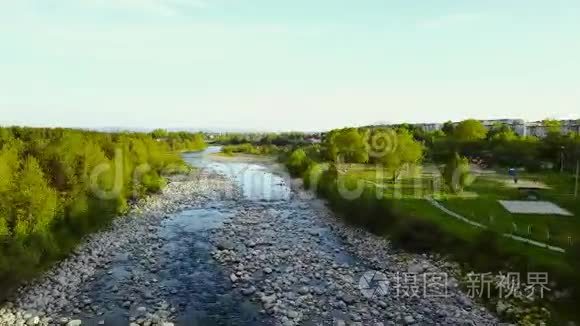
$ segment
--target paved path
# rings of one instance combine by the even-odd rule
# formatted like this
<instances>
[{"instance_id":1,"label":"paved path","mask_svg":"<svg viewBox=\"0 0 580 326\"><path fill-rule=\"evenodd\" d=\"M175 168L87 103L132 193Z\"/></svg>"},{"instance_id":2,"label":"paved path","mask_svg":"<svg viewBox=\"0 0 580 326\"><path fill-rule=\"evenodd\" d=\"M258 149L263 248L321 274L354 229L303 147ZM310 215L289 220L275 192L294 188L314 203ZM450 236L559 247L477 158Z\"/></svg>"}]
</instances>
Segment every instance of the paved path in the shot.
<instances>
[{"instance_id":1,"label":"paved path","mask_svg":"<svg viewBox=\"0 0 580 326\"><path fill-rule=\"evenodd\" d=\"M487 229L487 226L484 225L471 220L459 214L448 209L432 197L428 197L425 199L435 207L446 213L451 216L461 221L470 225L478 228ZM538 247L561 253L566 253L565 249L522 237L507 233L503 233L502 235L507 238L524 243Z\"/></svg>"}]
</instances>

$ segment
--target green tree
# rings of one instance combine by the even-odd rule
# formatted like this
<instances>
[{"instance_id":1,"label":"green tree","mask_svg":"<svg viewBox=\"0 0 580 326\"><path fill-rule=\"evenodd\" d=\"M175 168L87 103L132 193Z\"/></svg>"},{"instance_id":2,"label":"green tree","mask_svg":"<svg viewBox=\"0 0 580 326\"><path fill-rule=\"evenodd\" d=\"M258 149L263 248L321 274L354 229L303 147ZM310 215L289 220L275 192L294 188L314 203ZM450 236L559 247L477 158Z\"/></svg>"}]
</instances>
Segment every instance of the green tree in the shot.
<instances>
[{"instance_id":1,"label":"green tree","mask_svg":"<svg viewBox=\"0 0 580 326\"><path fill-rule=\"evenodd\" d=\"M367 151L367 147L364 135L355 128L348 128L340 130L332 131L330 135L328 136L326 145L328 158L332 161L342 161L346 163L364 163L368 162L369 156Z\"/></svg>"},{"instance_id":2,"label":"green tree","mask_svg":"<svg viewBox=\"0 0 580 326\"><path fill-rule=\"evenodd\" d=\"M463 191L464 188L469 185L473 182L473 178L470 172L469 162L467 158L461 156L457 153L455 153L448 162L445 166L443 172L443 178L447 186L450 191L455 193Z\"/></svg>"},{"instance_id":3,"label":"green tree","mask_svg":"<svg viewBox=\"0 0 580 326\"><path fill-rule=\"evenodd\" d=\"M47 184L42 171L36 159L29 156L25 161L19 179L19 188L15 195L14 201L15 205L15 235L21 237L35 233L45 231L55 217L57 209L57 196L55 191Z\"/></svg>"},{"instance_id":4,"label":"green tree","mask_svg":"<svg viewBox=\"0 0 580 326\"><path fill-rule=\"evenodd\" d=\"M296 176L300 175L307 169L309 164L309 160L304 150L302 149L298 149L293 151L289 157L286 165L291 175Z\"/></svg>"},{"instance_id":5,"label":"green tree","mask_svg":"<svg viewBox=\"0 0 580 326\"><path fill-rule=\"evenodd\" d=\"M12 223L12 214L13 206L12 208L13 192L16 184L15 180L17 176L17 172L19 168L19 155L17 147L8 145L5 145L0 151L0 237L5 237L10 235L10 226Z\"/></svg>"},{"instance_id":6,"label":"green tree","mask_svg":"<svg viewBox=\"0 0 580 326\"><path fill-rule=\"evenodd\" d=\"M517 139L517 135L512 128L508 125L504 123L495 123L490 129L487 134L488 140L497 141L509 141Z\"/></svg>"},{"instance_id":7,"label":"green tree","mask_svg":"<svg viewBox=\"0 0 580 326\"><path fill-rule=\"evenodd\" d=\"M561 132L561 122L557 120L553 119L544 119L542 122L542 126L546 128L547 134L560 134Z\"/></svg>"},{"instance_id":8,"label":"green tree","mask_svg":"<svg viewBox=\"0 0 580 326\"><path fill-rule=\"evenodd\" d=\"M379 158L378 161L386 167L392 174L393 182L397 180L404 166L416 164L423 158L423 153L424 149L422 144L416 141L408 130L400 129L399 131L390 137L394 137L393 144L386 148ZM389 135L383 135L388 139Z\"/></svg>"},{"instance_id":9,"label":"green tree","mask_svg":"<svg viewBox=\"0 0 580 326\"><path fill-rule=\"evenodd\" d=\"M13 141L13 136L11 130L7 128L4 128L0 127L0 148L2 148L3 144L10 142L12 139Z\"/></svg>"},{"instance_id":10,"label":"green tree","mask_svg":"<svg viewBox=\"0 0 580 326\"><path fill-rule=\"evenodd\" d=\"M516 141L519 137L513 130L509 129L507 130L496 133L490 138L492 142L499 142L504 143L514 141Z\"/></svg>"},{"instance_id":11,"label":"green tree","mask_svg":"<svg viewBox=\"0 0 580 326\"><path fill-rule=\"evenodd\" d=\"M453 122L452 121L448 121L444 123L441 130L443 131L445 135L450 136L452 136L455 130L455 126Z\"/></svg>"},{"instance_id":12,"label":"green tree","mask_svg":"<svg viewBox=\"0 0 580 326\"><path fill-rule=\"evenodd\" d=\"M487 132L486 128L480 121L473 119L469 119L460 122L456 127L453 133L453 137L457 140L462 142L471 141L475 141L485 139Z\"/></svg>"},{"instance_id":13,"label":"green tree","mask_svg":"<svg viewBox=\"0 0 580 326\"><path fill-rule=\"evenodd\" d=\"M151 132L151 136L156 139L166 138L168 135L168 134L167 130L163 129L156 129Z\"/></svg>"}]
</instances>

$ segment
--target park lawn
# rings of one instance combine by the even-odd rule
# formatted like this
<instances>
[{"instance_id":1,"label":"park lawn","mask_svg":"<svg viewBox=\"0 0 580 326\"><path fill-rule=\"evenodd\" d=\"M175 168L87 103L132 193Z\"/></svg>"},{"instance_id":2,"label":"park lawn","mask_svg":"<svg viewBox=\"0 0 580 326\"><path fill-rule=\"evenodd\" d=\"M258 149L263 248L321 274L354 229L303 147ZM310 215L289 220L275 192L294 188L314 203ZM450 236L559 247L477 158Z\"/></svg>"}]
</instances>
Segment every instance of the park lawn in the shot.
<instances>
[{"instance_id":1,"label":"park lawn","mask_svg":"<svg viewBox=\"0 0 580 326\"><path fill-rule=\"evenodd\" d=\"M467 190L478 194L477 198L463 198L451 197L443 199L441 203L447 208L468 218L483 224L496 231L504 233L511 233L538 241L552 244L565 248L575 239L580 239L580 217L578 207L578 201L573 198L570 193L564 193L571 186L552 176L548 178L541 174L537 174L533 177L548 184L552 189L541 190L537 191L541 200L551 201L572 212L575 216L525 214L510 214L497 200L521 200L522 196L517 189L505 187L496 180L484 177L477 179ZM558 180L559 184L552 180Z\"/></svg>"},{"instance_id":2,"label":"park lawn","mask_svg":"<svg viewBox=\"0 0 580 326\"><path fill-rule=\"evenodd\" d=\"M436 224L443 230L452 234L462 240L467 241L473 241L481 234L483 230L479 228L471 226L450 216L433 206L425 200L421 199L402 199L394 203L396 209L402 213L411 215L422 220ZM525 244L505 238L500 238L500 245L509 251L521 253L529 257L533 257L536 265L551 266L556 266L560 269L565 268L569 268L563 259L561 254Z\"/></svg>"},{"instance_id":3,"label":"park lawn","mask_svg":"<svg viewBox=\"0 0 580 326\"><path fill-rule=\"evenodd\" d=\"M404 214L411 215L422 220L436 224L445 231L450 233L465 241L470 241L476 237L481 233L481 229L471 226L448 215L444 212L438 209L425 200L417 198L405 198L394 202L395 209Z\"/></svg>"},{"instance_id":4,"label":"park lawn","mask_svg":"<svg viewBox=\"0 0 580 326\"><path fill-rule=\"evenodd\" d=\"M454 230L448 230L463 236L462 227L455 226L454 223L464 224L434 207L423 199L427 196L434 196L447 208L472 220L487 226L492 230L501 233L509 233L565 248L576 239L580 239L580 201L573 198L573 178L569 175L565 176L555 173L522 174L521 179L531 179L543 182L552 188L538 191L541 200L551 201L572 212L575 216L524 214L510 214L497 200L521 200L523 196L517 189L506 187L501 183L502 179L501 175L483 176L478 177L473 184L465 189L465 193L474 195L467 196L442 193L434 184L432 167L415 167L408 170L394 183L389 171L377 171L380 167L368 164L345 164L338 167L347 176L359 178L365 182L381 187L386 198L398 200L398 204L403 211L415 213L423 218L427 218L433 221L443 220L446 229L449 223ZM502 178L508 179L506 175Z\"/></svg>"}]
</instances>

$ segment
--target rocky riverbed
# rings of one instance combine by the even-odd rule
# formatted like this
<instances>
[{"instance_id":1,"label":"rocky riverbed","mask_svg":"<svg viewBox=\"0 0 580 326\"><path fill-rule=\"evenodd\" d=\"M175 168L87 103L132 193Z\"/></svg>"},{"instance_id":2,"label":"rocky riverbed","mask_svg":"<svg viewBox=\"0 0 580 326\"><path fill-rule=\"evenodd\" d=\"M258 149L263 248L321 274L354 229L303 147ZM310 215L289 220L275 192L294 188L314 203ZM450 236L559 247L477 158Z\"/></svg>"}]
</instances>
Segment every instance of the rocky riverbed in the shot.
<instances>
[{"instance_id":1,"label":"rocky riverbed","mask_svg":"<svg viewBox=\"0 0 580 326\"><path fill-rule=\"evenodd\" d=\"M225 166L204 166L201 173L173 179L162 193L137 204L130 214L117 219L110 228L88 237L72 256L60 263L38 280L21 288L14 299L0 307L0 325L341 325L489 325L498 323L495 318L459 291L453 265L435 257L405 254L394 251L384 239L344 225L329 212L320 201L310 197L299 189L291 190L286 180L274 175L265 167L249 164L230 169ZM248 195L254 183L271 193L264 196ZM238 176L249 171L252 179Z\"/></svg>"},{"instance_id":2,"label":"rocky riverbed","mask_svg":"<svg viewBox=\"0 0 580 326\"><path fill-rule=\"evenodd\" d=\"M367 232L351 228L339 222L319 201L294 199L290 202L271 203L266 205L243 203L236 214L225 222L228 227L217 229L212 234L216 248L213 254L216 259L229 267L231 282L243 294L262 304L264 313L274 316L278 323L284 325L314 324L339 325L491 325L497 322L486 310L476 305L458 289L458 282L453 277L455 273L453 265L432 257L399 253L390 249L388 242Z\"/></svg>"}]
</instances>

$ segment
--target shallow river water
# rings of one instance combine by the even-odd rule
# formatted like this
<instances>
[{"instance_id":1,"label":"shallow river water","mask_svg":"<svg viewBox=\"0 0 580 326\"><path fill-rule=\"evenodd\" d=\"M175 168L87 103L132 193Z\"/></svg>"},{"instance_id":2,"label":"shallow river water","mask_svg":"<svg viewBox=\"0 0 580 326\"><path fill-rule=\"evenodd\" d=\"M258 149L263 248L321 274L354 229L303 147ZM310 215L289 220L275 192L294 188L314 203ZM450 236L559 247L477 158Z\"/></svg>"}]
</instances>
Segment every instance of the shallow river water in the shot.
<instances>
[{"instance_id":1,"label":"shallow river water","mask_svg":"<svg viewBox=\"0 0 580 326\"><path fill-rule=\"evenodd\" d=\"M104 320L107 325L127 325L129 321L128 309L120 307L123 295L130 296L131 291L139 293L146 298L153 295L147 292L149 284L143 283L141 288L124 289L127 279L141 272L141 279L145 280L156 279L155 286L159 288L168 305L178 307L176 320L177 324L188 325L265 325L273 324L271 320L259 312L259 306L232 290L231 282L227 275L211 256L212 247L208 239L209 231L222 226L222 221L235 212L240 202L275 203L290 201L290 191L283 178L269 171L266 166L254 163L230 162L218 162L210 160L209 155L219 151L219 147L210 147L204 152L183 154L187 163L206 172L217 172L233 180L243 195L242 199L229 197L233 196L226 192L221 200L205 203L202 207L192 208L173 214L163 222L157 232L159 237L163 239L163 246L158 248L159 270L153 271L141 268L139 250L128 253L119 253L109 270L101 272L91 284L90 300L94 303L108 308L106 315L95 317L86 316L89 325L95 325Z\"/></svg>"}]
</instances>

